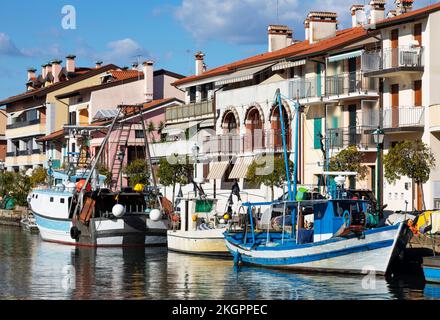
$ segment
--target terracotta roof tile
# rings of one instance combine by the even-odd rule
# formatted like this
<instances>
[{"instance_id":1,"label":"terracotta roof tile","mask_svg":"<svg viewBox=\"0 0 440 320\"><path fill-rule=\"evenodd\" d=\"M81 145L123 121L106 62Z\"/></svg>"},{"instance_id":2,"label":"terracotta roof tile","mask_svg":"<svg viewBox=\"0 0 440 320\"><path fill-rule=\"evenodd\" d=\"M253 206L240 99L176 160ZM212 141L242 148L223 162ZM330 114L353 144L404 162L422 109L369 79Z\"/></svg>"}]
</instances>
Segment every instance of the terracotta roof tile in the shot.
<instances>
[{"instance_id":1,"label":"terracotta roof tile","mask_svg":"<svg viewBox=\"0 0 440 320\"><path fill-rule=\"evenodd\" d=\"M143 77L143 72L142 72L135 70L113 70L109 72L117 81L129 79L137 77Z\"/></svg>"}]
</instances>

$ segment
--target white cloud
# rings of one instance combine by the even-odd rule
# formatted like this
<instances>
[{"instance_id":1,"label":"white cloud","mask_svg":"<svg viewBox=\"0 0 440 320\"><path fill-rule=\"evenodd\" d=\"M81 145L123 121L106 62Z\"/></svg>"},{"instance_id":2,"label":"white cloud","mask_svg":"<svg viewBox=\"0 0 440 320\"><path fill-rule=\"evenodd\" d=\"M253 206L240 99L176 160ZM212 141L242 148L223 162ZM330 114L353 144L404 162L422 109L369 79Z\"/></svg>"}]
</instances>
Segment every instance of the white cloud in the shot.
<instances>
[{"instance_id":1,"label":"white cloud","mask_svg":"<svg viewBox=\"0 0 440 320\"><path fill-rule=\"evenodd\" d=\"M262 44L266 42L266 32L268 24L285 24L292 28L296 39L304 39L304 28L303 23L309 11L328 11L337 12L341 28L351 27L350 6L357 2L353 0L279 0L278 19L277 21L277 0L182 0L181 4L175 8L174 14L177 20L181 22L184 28L190 32L196 41L200 43L212 39L229 42L235 44ZM388 0L387 9L394 8L394 0ZM427 5L420 3L416 7Z\"/></svg>"},{"instance_id":2,"label":"white cloud","mask_svg":"<svg viewBox=\"0 0 440 320\"><path fill-rule=\"evenodd\" d=\"M14 43L7 34L3 33L0 32L0 55L17 56L22 56L23 54L16 46Z\"/></svg>"},{"instance_id":3,"label":"white cloud","mask_svg":"<svg viewBox=\"0 0 440 320\"><path fill-rule=\"evenodd\" d=\"M108 51L102 53L102 58L109 61L134 61L135 57L139 55L145 58L150 56L149 52L145 49L137 42L130 38L125 38L127 39L123 39L110 42L107 45Z\"/></svg>"}]
</instances>

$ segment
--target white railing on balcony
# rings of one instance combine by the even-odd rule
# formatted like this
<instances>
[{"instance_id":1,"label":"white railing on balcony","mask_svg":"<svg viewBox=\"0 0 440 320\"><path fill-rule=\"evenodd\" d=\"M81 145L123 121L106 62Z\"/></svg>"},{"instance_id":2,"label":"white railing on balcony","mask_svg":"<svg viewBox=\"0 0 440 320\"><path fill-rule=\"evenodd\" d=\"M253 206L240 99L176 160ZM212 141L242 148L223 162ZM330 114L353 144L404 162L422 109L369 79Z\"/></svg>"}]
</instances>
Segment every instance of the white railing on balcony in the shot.
<instances>
[{"instance_id":1,"label":"white railing on balcony","mask_svg":"<svg viewBox=\"0 0 440 320\"><path fill-rule=\"evenodd\" d=\"M290 81L290 87L289 89L291 98L295 98L297 97L300 99L314 98L318 96L319 87L319 82L316 77L306 78L300 77L302 78L297 78Z\"/></svg>"},{"instance_id":2,"label":"white railing on balcony","mask_svg":"<svg viewBox=\"0 0 440 320\"><path fill-rule=\"evenodd\" d=\"M177 106L169 107L166 110L166 122L173 121L184 120L190 118L195 118L213 115L213 106L212 101L202 101L204 102L193 103L185 105L181 105Z\"/></svg>"},{"instance_id":3,"label":"white railing on balcony","mask_svg":"<svg viewBox=\"0 0 440 320\"><path fill-rule=\"evenodd\" d=\"M360 149L364 149L375 148L372 134L366 134L365 131L370 129L370 127L356 126L352 126L354 127L336 128L327 130L328 140L329 145L330 149L338 149L345 148L351 146L355 146Z\"/></svg>"},{"instance_id":4,"label":"white railing on balcony","mask_svg":"<svg viewBox=\"0 0 440 320\"><path fill-rule=\"evenodd\" d=\"M326 96L336 96L347 95L364 92L374 91L378 91L378 83L377 79L364 77L363 73L360 71L356 71L354 72L349 72L335 75L331 76L327 76L326 81Z\"/></svg>"},{"instance_id":5,"label":"white railing on balcony","mask_svg":"<svg viewBox=\"0 0 440 320\"><path fill-rule=\"evenodd\" d=\"M424 126L425 122L425 108L416 106L401 106L399 107L387 108L383 110L383 127L386 128L412 127L420 127Z\"/></svg>"},{"instance_id":6,"label":"white railing on balcony","mask_svg":"<svg viewBox=\"0 0 440 320\"><path fill-rule=\"evenodd\" d=\"M394 68L407 67L424 67L424 47L419 47L401 46L397 48L387 48L382 50L366 52L362 57L362 70L368 72L390 69Z\"/></svg>"}]
</instances>

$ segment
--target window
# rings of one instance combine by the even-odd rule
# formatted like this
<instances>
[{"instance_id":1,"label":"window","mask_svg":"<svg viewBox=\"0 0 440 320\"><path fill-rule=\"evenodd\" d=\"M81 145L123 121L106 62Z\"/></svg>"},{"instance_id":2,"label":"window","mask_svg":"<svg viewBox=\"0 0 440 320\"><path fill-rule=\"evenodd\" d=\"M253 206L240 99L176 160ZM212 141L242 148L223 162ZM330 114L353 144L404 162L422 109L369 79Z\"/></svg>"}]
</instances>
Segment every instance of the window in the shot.
<instances>
[{"instance_id":1,"label":"window","mask_svg":"<svg viewBox=\"0 0 440 320\"><path fill-rule=\"evenodd\" d=\"M64 204L65 203L65 199L64 198L60 198L60 203Z\"/></svg>"},{"instance_id":2,"label":"window","mask_svg":"<svg viewBox=\"0 0 440 320\"><path fill-rule=\"evenodd\" d=\"M201 97L202 101L205 101L209 99L209 93L212 89L212 83L208 83L210 84L206 84L202 85L201 90Z\"/></svg>"},{"instance_id":3,"label":"window","mask_svg":"<svg viewBox=\"0 0 440 320\"><path fill-rule=\"evenodd\" d=\"M142 130L135 130L135 138L142 138L143 140L144 136L144 131Z\"/></svg>"},{"instance_id":4,"label":"window","mask_svg":"<svg viewBox=\"0 0 440 320\"><path fill-rule=\"evenodd\" d=\"M76 112L70 112L69 115L69 124L72 125L76 125L77 123L76 116Z\"/></svg>"},{"instance_id":5,"label":"window","mask_svg":"<svg viewBox=\"0 0 440 320\"><path fill-rule=\"evenodd\" d=\"M196 102L196 87L194 86L195 87L191 87L190 90L189 95L190 93L190 103L192 103Z\"/></svg>"},{"instance_id":6,"label":"window","mask_svg":"<svg viewBox=\"0 0 440 320\"><path fill-rule=\"evenodd\" d=\"M418 44L421 48L422 44L422 24L420 23L414 25L414 40L418 41Z\"/></svg>"},{"instance_id":7,"label":"window","mask_svg":"<svg viewBox=\"0 0 440 320\"><path fill-rule=\"evenodd\" d=\"M50 197L50 202L54 202L54 198L52 197Z\"/></svg>"}]
</instances>

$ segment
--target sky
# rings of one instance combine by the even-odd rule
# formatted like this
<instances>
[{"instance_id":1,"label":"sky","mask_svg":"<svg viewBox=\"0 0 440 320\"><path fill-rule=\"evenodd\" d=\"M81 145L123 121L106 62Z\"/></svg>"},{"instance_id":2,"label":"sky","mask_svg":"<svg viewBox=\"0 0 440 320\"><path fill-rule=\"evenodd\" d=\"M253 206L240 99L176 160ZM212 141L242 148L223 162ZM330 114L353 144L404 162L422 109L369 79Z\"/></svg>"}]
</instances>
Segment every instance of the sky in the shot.
<instances>
[{"instance_id":1,"label":"sky","mask_svg":"<svg viewBox=\"0 0 440 320\"><path fill-rule=\"evenodd\" d=\"M339 28L351 27L350 8L352 4L368 4L370 0L151 0L46 0L40 1L22 0L20 1L0 1L0 100L24 91L27 78L27 68L34 67L41 73L41 65L55 59L63 60L64 66L67 54L76 54L78 66L87 67L93 66L97 60L122 66L130 66L134 61L154 60L156 69L162 68L185 75L192 75L194 71L194 54L198 51L203 51L206 55L205 59L208 69L267 51L267 28L269 24L284 24L294 29L294 39L304 40L304 20L308 12L313 10L338 12ZM430 0L415 0L415 9L440 1ZM387 0L387 10L394 8L394 0Z\"/></svg>"}]
</instances>

